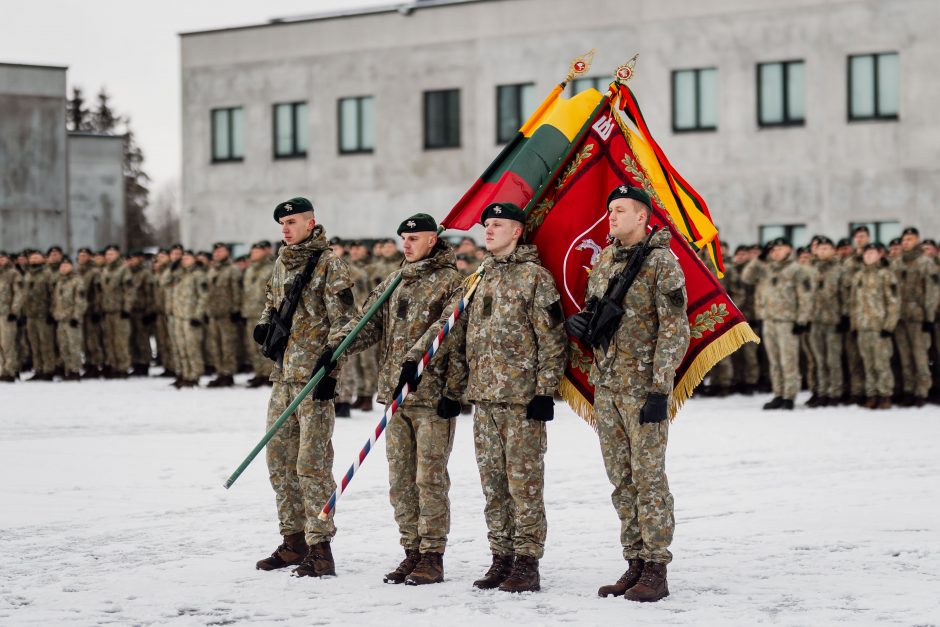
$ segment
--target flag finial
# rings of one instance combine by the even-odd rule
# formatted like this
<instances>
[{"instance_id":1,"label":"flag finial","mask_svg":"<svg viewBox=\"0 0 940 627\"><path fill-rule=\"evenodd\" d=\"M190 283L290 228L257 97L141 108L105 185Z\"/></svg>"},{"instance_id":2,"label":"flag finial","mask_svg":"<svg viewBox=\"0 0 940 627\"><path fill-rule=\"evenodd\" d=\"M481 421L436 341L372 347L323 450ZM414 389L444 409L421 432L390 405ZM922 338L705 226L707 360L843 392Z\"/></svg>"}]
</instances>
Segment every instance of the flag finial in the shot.
<instances>
[{"instance_id":1,"label":"flag finial","mask_svg":"<svg viewBox=\"0 0 940 627\"><path fill-rule=\"evenodd\" d=\"M589 71L595 55L596 49L593 48L586 53L577 57L571 62L568 75L565 80L566 83L574 78L585 74Z\"/></svg>"},{"instance_id":2,"label":"flag finial","mask_svg":"<svg viewBox=\"0 0 940 627\"><path fill-rule=\"evenodd\" d=\"M637 53L628 61L625 64L618 66L615 72L615 82L619 84L626 85L629 80L633 78L635 71L635 66L639 55Z\"/></svg>"}]
</instances>

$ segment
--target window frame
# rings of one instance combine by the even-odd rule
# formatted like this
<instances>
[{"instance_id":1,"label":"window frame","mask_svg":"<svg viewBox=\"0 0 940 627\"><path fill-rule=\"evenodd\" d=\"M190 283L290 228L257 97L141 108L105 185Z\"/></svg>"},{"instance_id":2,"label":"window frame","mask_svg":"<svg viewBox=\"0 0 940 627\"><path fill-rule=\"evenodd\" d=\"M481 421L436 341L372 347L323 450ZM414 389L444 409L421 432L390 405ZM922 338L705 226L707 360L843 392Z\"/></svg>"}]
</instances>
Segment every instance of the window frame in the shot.
<instances>
[{"instance_id":1,"label":"window frame","mask_svg":"<svg viewBox=\"0 0 940 627\"><path fill-rule=\"evenodd\" d=\"M600 76L583 76L572 79L570 87L571 98L581 92L575 92L575 84L582 81L590 81L593 83L591 87L602 93L606 93L607 89L601 90L604 85L609 86L611 80L608 78Z\"/></svg>"},{"instance_id":2,"label":"window frame","mask_svg":"<svg viewBox=\"0 0 940 627\"><path fill-rule=\"evenodd\" d=\"M719 69L717 66L709 66L705 67L677 69L671 71L670 78L671 102L671 125L673 133L678 134L704 132L717 132L718 128L717 122L714 126L703 126L701 123L701 100L700 77L702 71L713 70L717 73ZM677 101L676 96L676 75L684 72L694 72L695 115L696 123L695 127L683 128L678 128L676 125ZM720 105L717 110L720 114Z\"/></svg>"},{"instance_id":3,"label":"window frame","mask_svg":"<svg viewBox=\"0 0 940 627\"><path fill-rule=\"evenodd\" d=\"M496 145L504 145L510 142L517 133L522 124L526 122L526 115L523 109L522 88L531 86L534 90L535 82L525 82L523 83L515 83L496 85L496 99L495 103L496 115L496 122L495 126L496 136ZM515 91L516 103L517 107L515 112L520 123L509 137L504 139L500 135L501 122L500 115L500 91L506 88L511 88Z\"/></svg>"},{"instance_id":4,"label":"window frame","mask_svg":"<svg viewBox=\"0 0 940 627\"><path fill-rule=\"evenodd\" d=\"M847 119L848 123L864 121L896 121L900 119L899 112L891 114L882 114L879 110L879 76L878 61L879 57L891 55L898 57L898 95L900 96L900 54L896 51L884 51L869 53L851 54L847 56L846 64L847 86ZM873 88L873 115L854 115L852 109L852 90L853 86L852 73L852 60L856 58L863 58L869 56L872 60L873 74L872 78ZM899 97L898 108L900 110L900 99Z\"/></svg>"},{"instance_id":5,"label":"window frame","mask_svg":"<svg viewBox=\"0 0 940 627\"><path fill-rule=\"evenodd\" d=\"M859 226L865 226L869 228L870 240L874 243L878 242L887 245L888 238L883 236L884 227L887 225L896 225L899 236L903 228L900 220L884 219L886 220L855 221L849 222L848 237L851 238L853 230Z\"/></svg>"},{"instance_id":6,"label":"window frame","mask_svg":"<svg viewBox=\"0 0 940 627\"><path fill-rule=\"evenodd\" d=\"M772 128L805 126L806 120L805 116L799 119L792 118L790 112L789 94L790 86L789 82L790 66L801 63L804 67L804 96L805 94L805 59L787 59L787 60L762 62L757 63L756 85L757 97L757 122L759 128ZM763 99L762 93L761 70L763 66L780 65L782 69L782 90L781 95L782 101L783 119L779 122L766 122L761 119Z\"/></svg>"},{"instance_id":7,"label":"window frame","mask_svg":"<svg viewBox=\"0 0 940 627\"><path fill-rule=\"evenodd\" d=\"M423 146L424 150L437 150L460 149L462 137L461 128L461 119L460 100L461 92L460 88L447 88L441 89L424 90L422 93L423 133ZM457 112L456 129L456 136L454 144L430 145L429 140L428 114L429 108L429 99L431 94L436 94L439 93L456 93ZM446 117L448 108L445 106L445 112L444 127L448 129L450 120Z\"/></svg>"},{"instance_id":8,"label":"window frame","mask_svg":"<svg viewBox=\"0 0 940 627\"><path fill-rule=\"evenodd\" d=\"M233 111L241 109L244 120L244 107L240 106L216 107L210 109L210 156L212 164L227 163L236 163L244 161L244 153L240 156L233 156L234 120ZM215 114L220 111L225 111L227 120L226 127L226 132L228 139L228 156L222 157L217 157L215 148L216 142L216 135Z\"/></svg>"},{"instance_id":9,"label":"window frame","mask_svg":"<svg viewBox=\"0 0 940 627\"><path fill-rule=\"evenodd\" d=\"M363 109L362 104L365 99L373 99L373 120L374 118L374 95L367 95L348 96L337 98L337 150L339 155L373 154L375 152L374 141L372 147L363 147ZM343 103L350 100L356 102L355 113L356 119L357 147L353 149L344 149L343 144L343 113L342 111Z\"/></svg>"},{"instance_id":10,"label":"window frame","mask_svg":"<svg viewBox=\"0 0 940 627\"><path fill-rule=\"evenodd\" d=\"M794 248L801 246L795 242L794 231L797 227L805 230L808 228L806 223L771 223L769 224L758 224L758 241L760 246L764 246L768 242L776 238L770 238L765 241L763 237L763 229L771 227L782 228L785 234L777 237L783 237L788 240Z\"/></svg>"},{"instance_id":11,"label":"window frame","mask_svg":"<svg viewBox=\"0 0 940 627\"><path fill-rule=\"evenodd\" d=\"M274 160L304 159L308 156L309 144L307 150L300 151L297 147L298 141L298 129L300 121L298 118L298 110L301 105L307 106L308 101L289 101L291 102L272 103L272 152ZM291 133L291 152L282 154L278 153L278 122L277 113L278 107L290 106L292 124Z\"/></svg>"}]
</instances>

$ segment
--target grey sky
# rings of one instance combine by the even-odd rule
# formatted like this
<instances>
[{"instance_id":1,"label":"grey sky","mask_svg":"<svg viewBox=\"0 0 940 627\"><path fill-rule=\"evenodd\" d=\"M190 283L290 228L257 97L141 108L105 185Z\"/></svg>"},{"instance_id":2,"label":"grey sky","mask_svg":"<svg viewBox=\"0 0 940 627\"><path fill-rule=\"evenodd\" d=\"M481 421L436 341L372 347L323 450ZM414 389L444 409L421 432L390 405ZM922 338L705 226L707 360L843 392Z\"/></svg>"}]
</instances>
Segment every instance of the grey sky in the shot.
<instances>
[{"instance_id":1,"label":"grey sky","mask_svg":"<svg viewBox=\"0 0 940 627\"><path fill-rule=\"evenodd\" d=\"M68 66L68 87L80 86L91 100L103 84L112 95L114 106L132 119L132 126L145 153L145 168L154 180L153 189L179 176L180 138L179 32L263 22L273 17L295 16L347 8L390 4L389 0L225 0L168 0L144 2L120 0L0 0L0 61Z\"/></svg>"}]
</instances>

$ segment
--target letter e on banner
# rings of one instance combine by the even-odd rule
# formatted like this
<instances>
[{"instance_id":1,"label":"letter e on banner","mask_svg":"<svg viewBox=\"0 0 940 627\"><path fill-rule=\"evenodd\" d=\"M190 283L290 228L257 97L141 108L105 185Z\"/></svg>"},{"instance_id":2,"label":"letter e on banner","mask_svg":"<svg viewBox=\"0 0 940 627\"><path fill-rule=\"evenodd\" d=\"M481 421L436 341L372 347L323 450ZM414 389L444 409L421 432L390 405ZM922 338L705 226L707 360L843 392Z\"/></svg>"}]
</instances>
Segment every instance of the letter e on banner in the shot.
<instances>
[{"instance_id":1,"label":"letter e on banner","mask_svg":"<svg viewBox=\"0 0 940 627\"><path fill-rule=\"evenodd\" d=\"M601 140L606 141L609 139L614 128L614 121L611 115L608 114L599 118L591 128L597 133Z\"/></svg>"}]
</instances>

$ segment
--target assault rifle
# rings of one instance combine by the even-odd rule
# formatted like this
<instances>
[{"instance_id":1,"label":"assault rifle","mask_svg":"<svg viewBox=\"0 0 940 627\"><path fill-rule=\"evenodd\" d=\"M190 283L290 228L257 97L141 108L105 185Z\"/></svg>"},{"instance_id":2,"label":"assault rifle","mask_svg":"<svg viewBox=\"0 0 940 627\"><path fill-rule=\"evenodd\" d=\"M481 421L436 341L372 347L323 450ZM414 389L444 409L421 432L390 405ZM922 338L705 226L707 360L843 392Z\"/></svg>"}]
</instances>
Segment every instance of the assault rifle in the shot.
<instances>
[{"instance_id":1,"label":"assault rifle","mask_svg":"<svg viewBox=\"0 0 940 627\"><path fill-rule=\"evenodd\" d=\"M622 272L609 280L608 285L602 298L592 298L588 303L585 312L589 314L589 321L585 337L585 342L596 348L601 347L605 354L625 312L621 304L626 294L634 281L651 249L650 244L652 238L660 227L655 225L649 233L631 253Z\"/></svg>"},{"instance_id":2,"label":"assault rifle","mask_svg":"<svg viewBox=\"0 0 940 627\"><path fill-rule=\"evenodd\" d=\"M309 282L322 252L321 250L312 254L301 273L297 275L288 290L278 309L271 311L268 329L261 347L261 351L264 356L280 364L282 363L292 325L292 319L301 300L303 291Z\"/></svg>"}]
</instances>

